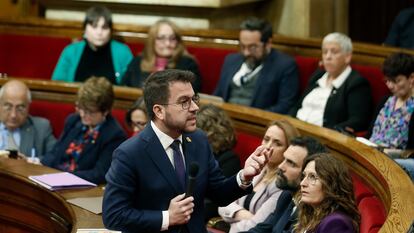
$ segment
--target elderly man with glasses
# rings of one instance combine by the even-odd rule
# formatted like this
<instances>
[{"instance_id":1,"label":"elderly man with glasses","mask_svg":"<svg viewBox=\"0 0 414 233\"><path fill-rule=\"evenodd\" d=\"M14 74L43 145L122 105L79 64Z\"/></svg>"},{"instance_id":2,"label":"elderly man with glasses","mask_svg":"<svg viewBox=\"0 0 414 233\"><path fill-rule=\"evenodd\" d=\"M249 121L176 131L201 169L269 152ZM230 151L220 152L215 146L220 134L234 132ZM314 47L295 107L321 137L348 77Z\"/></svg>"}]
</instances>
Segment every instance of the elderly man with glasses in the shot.
<instances>
[{"instance_id":1,"label":"elderly man with glasses","mask_svg":"<svg viewBox=\"0 0 414 233\"><path fill-rule=\"evenodd\" d=\"M213 95L222 97L227 102L249 106L265 110L284 114L288 112L295 102L299 91L299 83L297 66L293 58L278 51L272 48L272 25L268 22L264 20L256 18L249 18L241 24L239 38L240 52L228 55L225 60L223 65L219 82Z\"/></svg>"},{"instance_id":2,"label":"elderly man with glasses","mask_svg":"<svg viewBox=\"0 0 414 233\"><path fill-rule=\"evenodd\" d=\"M52 133L52 129L48 120L43 118L30 116L29 113L29 107L31 100L31 94L29 89L23 82L16 80L11 80L4 84L0 90L0 150L18 151L21 157L35 157L40 156L50 151L56 142L56 140Z\"/></svg>"}]
</instances>

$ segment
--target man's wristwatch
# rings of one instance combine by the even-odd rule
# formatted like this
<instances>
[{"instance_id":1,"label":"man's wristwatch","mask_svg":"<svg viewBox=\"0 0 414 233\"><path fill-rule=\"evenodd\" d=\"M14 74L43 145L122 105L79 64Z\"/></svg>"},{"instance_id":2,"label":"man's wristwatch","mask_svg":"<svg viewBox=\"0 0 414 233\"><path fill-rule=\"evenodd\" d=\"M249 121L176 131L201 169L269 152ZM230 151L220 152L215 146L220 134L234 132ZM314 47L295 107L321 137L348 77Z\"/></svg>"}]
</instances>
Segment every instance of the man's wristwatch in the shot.
<instances>
[{"instance_id":1,"label":"man's wristwatch","mask_svg":"<svg viewBox=\"0 0 414 233\"><path fill-rule=\"evenodd\" d=\"M252 181L250 180L248 181L244 180L243 171L239 173L239 177L242 185L247 186L251 185Z\"/></svg>"}]
</instances>

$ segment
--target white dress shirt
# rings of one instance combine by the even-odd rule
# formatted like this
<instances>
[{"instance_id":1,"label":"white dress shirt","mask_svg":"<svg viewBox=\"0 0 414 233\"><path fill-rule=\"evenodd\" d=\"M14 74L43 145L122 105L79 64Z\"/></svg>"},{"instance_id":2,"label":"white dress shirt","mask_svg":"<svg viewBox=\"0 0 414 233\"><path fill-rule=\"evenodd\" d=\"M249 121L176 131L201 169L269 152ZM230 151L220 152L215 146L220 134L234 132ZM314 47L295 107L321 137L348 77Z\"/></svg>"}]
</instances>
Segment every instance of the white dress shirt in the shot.
<instances>
[{"instance_id":1,"label":"white dress shirt","mask_svg":"<svg viewBox=\"0 0 414 233\"><path fill-rule=\"evenodd\" d=\"M317 81L318 87L316 87L304 98L302 102L302 107L298 111L296 115L297 118L303 121L320 126L323 126L323 121L325 108L328 100L331 94L335 94L336 90L345 82L352 70L350 66L347 66L343 72L328 85L327 82L328 78L328 74L327 72Z\"/></svg>"}]
</instances>

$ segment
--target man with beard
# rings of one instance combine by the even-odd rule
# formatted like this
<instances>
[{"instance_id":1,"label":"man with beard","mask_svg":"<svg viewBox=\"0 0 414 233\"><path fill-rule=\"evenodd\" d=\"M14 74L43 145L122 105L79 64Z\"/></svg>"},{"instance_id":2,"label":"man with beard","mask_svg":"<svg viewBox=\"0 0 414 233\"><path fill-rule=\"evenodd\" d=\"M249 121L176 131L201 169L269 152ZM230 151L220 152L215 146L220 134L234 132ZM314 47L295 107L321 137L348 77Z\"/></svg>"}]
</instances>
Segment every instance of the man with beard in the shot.
<instances>
[{"instance_id":1,"label":"man with beard","mask_svg":"<svg viewBox=\"0 0 414 233\"><path fill-rule=\"evenodd\" d=\"M308 137L297 137L292 140L289 147L284 153L284 161L279 166L277 170L276 186L284 191L281 194L276 205L275 211L263 222L246 232L249 233L283 233L292 232L293 227L297 220L296 207L292 199L296 192L300 189L300 185L302 174L302 165L305 158L310 155L314 154L327 152L326 148L315 139Z\"/></svg>"},{"instance_id":2,"label":"man with beard","mask_svg":"<svg viewBox=\"0 0 414 233\"><path fill-rule=\"evenodd\" d=\"M139 135L131 138L118 147L114 152L111 166L106 176L107 184L105 191L103 205L103 222L107 228L127 232L207 232L204 223L204 197L206 196L220 205L225 205L252 190L251 183L252 178L260 172L272 153L272 149L259 146L247 160L243 169L235 176L228 178L224 177L215 159L205 134L196 128L196 114L198 110L199 98L194 92L191 83L195 80L195 75L188 71L170 69L154 73L146 81L144 85L144 98L148 114L151 121ZM192 186L192 195L185 197L186 188L190 182L186 179L189 174L196 179Z\"/></svg>"},{"instance_id":3,"label":"man with beard","mask_svg":"<svg viewBox=\"0 0 414 233\"><path fill-rule=\"evenodd\" d=\"M299 88L298 71L294 59L272 48L272 25L268 22L264 20L256 18L249 18L241 24L239 37L240 53L231 54L227 56L222 67L221 76L215 91L214 95L222 97L227 102L254 107L269 111L285 114L292 106L295 103Z\"/></svg>"}]
</instances>

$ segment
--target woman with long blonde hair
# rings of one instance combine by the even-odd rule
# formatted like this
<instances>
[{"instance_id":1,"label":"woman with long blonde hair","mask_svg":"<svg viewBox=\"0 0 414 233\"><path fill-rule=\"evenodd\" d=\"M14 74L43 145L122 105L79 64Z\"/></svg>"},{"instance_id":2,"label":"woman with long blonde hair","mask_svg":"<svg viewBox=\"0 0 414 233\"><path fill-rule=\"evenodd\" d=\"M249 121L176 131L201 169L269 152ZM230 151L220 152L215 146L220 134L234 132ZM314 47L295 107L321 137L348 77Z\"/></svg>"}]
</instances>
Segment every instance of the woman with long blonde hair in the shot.
<instances>
[{"instance_id":1,"label":"woman with long blonde hair","mask_svg":"<svg viewBox=\"0 0 414 233\"><path fill-rule=\"evenodd\" d=\"M266 166L262 171L260 175L256 176L253 180L253 192L250 194L238 199L226 207L219 207L219 214L226 222L230 223L230 232L235 232L246 231L255 226L266 219L268 215L272 213L282 190L276 187L275 181L277 168L283 160L283 154L290 144L290 140L295 137L299 136L299 132L289 122L282 120L278 120L270 123L264 136L261 144L269 148L273 148L273 153L270 157Z\"/></svg>"},{"instance_id":2,"label":"woman with long blonde hair","mask_svg":"<svg viewBox=\"0 0 414 233\"><path fill-rule=\"evenodd\" d=\"M148 32L148 36L142 53L134 58L129 65L127 71L122 80L123 85L134 87L142 87L144 81L151 73L167 69L176 69L192 71L196 76L195 84L193 82L193 88L198 93L201 89L201 80L198 65L194 58L187 51L184 44L178 27L172 22L166 19L161 19L151 26Z\"/></svg>"}]
</instances>

